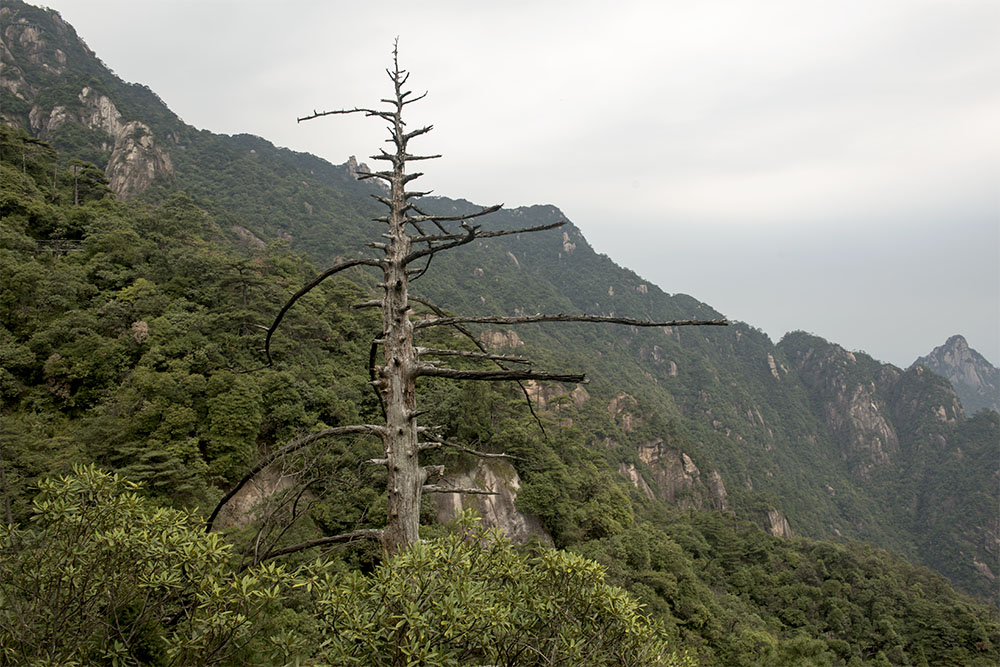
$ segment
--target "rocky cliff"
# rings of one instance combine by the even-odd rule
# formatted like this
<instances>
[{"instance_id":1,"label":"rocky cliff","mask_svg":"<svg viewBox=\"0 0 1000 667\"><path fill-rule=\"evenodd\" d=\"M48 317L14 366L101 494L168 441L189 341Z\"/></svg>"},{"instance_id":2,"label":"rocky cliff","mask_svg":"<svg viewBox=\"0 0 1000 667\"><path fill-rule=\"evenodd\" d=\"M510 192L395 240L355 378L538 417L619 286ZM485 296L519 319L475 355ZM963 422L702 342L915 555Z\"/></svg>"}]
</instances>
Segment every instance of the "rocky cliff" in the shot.
<instances>
[{"instance_id":1,"label":"rocky cliff","mask_svg":"<svg viewBox=\"0 0 1000 667\"><path fill-rule=\"evenodd\" d=\"M960 335L954 335L927 355L916 360L910 367L921 366L949 380L954 388L967 414L971 415L983 410L991 410L1000 411L1000 371L975 350L970 348L965 338Z\"/></svg>"},{"instance_id":2,"label":"rocky cliff","mask_svg":"<svg viewBox=\"0 0 1000 667\"><path fill-rule=\"evenodd\" d=\"M144 120L125 117L111 97L121 97L123 82L100 71L88 72L75 68L76 63L97 59L70 26L61 20L57 14L43 15L45 10L17 5L0 8L0 67L2 71L0 78L0 113L6 122L25 127L36 137L63 149L88 147L84 157L103 169L112 189L120 198L129 199L141 194L157 179L172 180L174 173L173 163L164 143ZM53 87L65 91L66 95L52 96Z\"/></svg>"},{"instance_id":3,"label":"rocky cliff","mask_svg":"<svg viewBox=\"0 0 1000 667\"><path fill-rule=\"evenodd\" d=\"M829 428L841 456L862 489L871 494L890 523L909 526L915 535L911 555L957 579L972 583L971 589L988 596L993 591L1000 564L1000 519L998 515L1000 475L996 465L1000 435L1000 423L995 412L987 412L968 420L953 386L948 381L918 364L905 371L801 332L787 335L779 345L809 392L813 408ZM952 346L940 356L947 359L971 359L963 342L952 339Z\"/></svg>"},{"instance_id":4,"label":"rocky cliff","mask_svg":"<svg viewBox=\"0 0 1000 667\"><path fill-rule=\"evenodd\" d=\"M453 488L477 488L488 494L439 493L432 496L436 507L436 518L442 524L455 518L465 510L472 510L481 520L484 527L498 529L515 543L522 544L534 539L551 546L554 542L537 517L523 513L516 508L517 494L521 487L521 481L515 469L508 462L495 459L483 460L467 470L450 472L442 485Z\"/></svg>"}]
</instances>

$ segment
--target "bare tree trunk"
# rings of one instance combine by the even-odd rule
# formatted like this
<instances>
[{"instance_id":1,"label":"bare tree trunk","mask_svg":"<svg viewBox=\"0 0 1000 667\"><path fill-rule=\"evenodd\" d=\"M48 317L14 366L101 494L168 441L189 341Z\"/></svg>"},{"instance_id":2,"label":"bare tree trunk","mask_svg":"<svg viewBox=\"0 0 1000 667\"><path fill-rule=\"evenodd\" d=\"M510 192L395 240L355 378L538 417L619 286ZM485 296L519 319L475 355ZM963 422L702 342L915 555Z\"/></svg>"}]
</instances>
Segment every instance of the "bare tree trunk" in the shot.
<instances>
[{"instance_id":1,"label":"bare tree trunk","mask_svg":"<svg viewBox=\"0 0 1000 667\"><path fill-rule=\"evenodd\" d=\"M413 326L409 318L407 260L411 247L410 238L406 232L404 176L405 156L403 142L397 142L391 186L391 205L389 215L389 240L384 267L384 295L382 304L384 365L378 369L378 386L382 395L386 413L386 428L384 440L388 474L388 519L382 543L390 554L419 539L420 496L425 477L419 463L419 446L417 437L415 380L417 359L413 344ZM403 134L400 114L396 113L394 135L399 138ZM396 80L398 110L402 111L398 74Z\"/></svg>"}]
</instances>

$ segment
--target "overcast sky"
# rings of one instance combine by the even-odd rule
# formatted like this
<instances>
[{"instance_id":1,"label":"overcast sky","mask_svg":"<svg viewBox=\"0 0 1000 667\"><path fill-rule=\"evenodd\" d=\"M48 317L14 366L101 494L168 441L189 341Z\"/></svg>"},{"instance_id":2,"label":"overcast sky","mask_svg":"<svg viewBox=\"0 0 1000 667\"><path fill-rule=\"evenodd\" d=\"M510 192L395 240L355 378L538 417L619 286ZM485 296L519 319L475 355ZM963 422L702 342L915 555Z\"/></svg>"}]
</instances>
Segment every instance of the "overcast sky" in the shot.
<instances>
[{"instance_id":1,"label":"overcast sky","mask_svg":"<svg viewBox=\"0 0 1000 667\"><path fill-rule=\"evenodd\" d=\"M384 72L395 36L414 92L430 91L425 101L412 107L411 124L434 123L435 129L417 148L445 157L427 165L420 185L482 204L556 204L596 248L671 293L685 292L778 338L798 328L903 367L959 332L996 366L1000 358L1000 3L993 0L803 0L611 2L394 2L335 2L315 0L47 0L122 79L147 84L187 123L218 133L247 133L339 163L374 153L386 136L379 122L335 116L297 125L295 118L313 110L372 105L390 92Z\"/></svg>"}]
</instances>

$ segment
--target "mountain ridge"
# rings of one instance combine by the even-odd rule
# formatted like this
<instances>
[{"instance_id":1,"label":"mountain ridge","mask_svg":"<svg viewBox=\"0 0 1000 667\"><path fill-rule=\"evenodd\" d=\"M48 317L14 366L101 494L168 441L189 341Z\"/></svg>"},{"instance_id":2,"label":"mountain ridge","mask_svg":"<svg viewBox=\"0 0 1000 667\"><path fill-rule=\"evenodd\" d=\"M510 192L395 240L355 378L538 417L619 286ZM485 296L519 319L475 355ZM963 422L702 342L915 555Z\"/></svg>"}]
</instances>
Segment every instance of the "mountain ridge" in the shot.
<instances>
[{"instance_id":1,"label":"mountain ridge","mask_svg":"<svg viewBox=\"0 0 1000 667\"><path fill-rule=\"evenodd\" d=\"M935 373L949 380L954 387L967 413L971 415L983 410L991 410L1000 412L1000 371L975 350L970 347L963 336L957 334L952 336L943 344L933 349L930 353L915 360L910 367L923 366Z\"/></svg>"},{"instance_id":2,"label":"mountain ridge","mask_svg":"<svg viewBox=\"0 0 1000 667\"><path fill-rule=\"evenodd\" d=\"M548 365L584 369L593 378L590 404L614 413L615 432L587 434L591 447L606 453L610 466L636 488L694 508L720 507L723 488L727 507L776 533L872 540L925 562L962 564L951 574L969 590L987 592L1000 569L988 519L977 515L975 526L936 516L935 539L924 539L916 507L933 506L946 488L927 494L908 487L925 478L950 441L963 439L965 419L939 383L914 371L906 373L820 339L789 335L777 343L750 325L735 322L726 332L607 330L585 327L525 327L516 334L529 351ZM4 26L4 71L20 73L0 90L4 118L71 155L97 163L122 198L161 204L175 191L185 192L216 221L223 236L242 242L284 240L322 264L356 251L371 237L370 228L356 222L376 216L372 186L355 180L349 159L343 166L276 146L254 135L221 136L183 124L149 88L117 80L84 45L75 58L57 39L76 35L66 23L49 35L39 28L52 14L14 2L0 11L6 22L18 11L29 13ZM572 223L563 229L520 239L472 244L461 257L442 257L415 289L467 314L514 313L531 303L554 310L663 319L719 316L712 307L686 295L668 293L595 251ZM489 224L502 228L552 222L564 216L552 205L501 210ZM473 205L462 200L430 198L427 206L454 212ZM576 424L588 423L587 406L562 408ZM511 331L496 326L483 334L510 341ZM955 475L978 479L948 457ZM905 471L905 483L891 480ZM883 481L888 489L870 488Z\"/></svg>"}]
</instances>

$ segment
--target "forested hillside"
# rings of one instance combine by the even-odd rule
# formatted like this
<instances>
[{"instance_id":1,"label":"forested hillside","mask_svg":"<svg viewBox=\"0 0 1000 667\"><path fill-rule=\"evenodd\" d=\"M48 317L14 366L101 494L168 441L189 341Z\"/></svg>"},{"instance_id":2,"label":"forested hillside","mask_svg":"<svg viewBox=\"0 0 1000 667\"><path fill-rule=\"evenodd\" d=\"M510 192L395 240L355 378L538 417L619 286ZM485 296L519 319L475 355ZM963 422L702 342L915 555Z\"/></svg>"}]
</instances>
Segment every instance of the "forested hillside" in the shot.
<instances>
[{"instance_id":1,"label":"forested hillside","mask_svg":"<svg viewBox=\"0 0 1000 667\"><path fill-rule=\"evenodd\" d=\"M535 418L518 386L463 387L422 379L421 401L449 438L518 458L483 469L465 452L440 453L439 462L458 474L494 477L539 540L596 560L655 617L671 650L686 649L703 664L994 664L998 658L996 613L954 592L940 575L856 540L866 540L942 572L981 601L993 597L997 563L997 414L987 411L967 420L949 384L916 368L905 372L803 333L790 335L777 346L753 327L738 323L723 330L615 330L588 325L477 328L476 333L494 352L526 354L548 369L586 371L588 386L526 386ZM259 369L262 332L287 297L338 256L350 256L373 235L373 186L356 181L350 169L274 147L260 138L216 136L182 124L152 92L114 78L54 14L14 2L3 7L4 117L19 130L3 127L2 162L2 465L5 512L24 527L32 513L52 510L31 505L41 479L90 462L140 484L145 507L191 508L203 517L262 455L308 433L378 417L379 405L368 384L368 348L380 330L377 316L349 306L372 297L376 278L356 268L298 302L273 340L274 367ZM477 242L439 260L413 287L454 312L506 314L541 311L674 319L720 316L694 298L666 293L591 249L578 229L570 225L553 232ZM360 437L322 442L284 459L223 521L232 553L212 567L261 567L275 552L317 537L381 525L385 520L384 476L363 462L381 454L378 442ZM266 614L289 637L319 636L307 603L292 597ZM553 206L499 211L488 223L492 230L546 224L563 218ZM382 558L376 548L353 544L327 554L334 570L370 572ZM470 210L468 202L432 197L421 205L441 213ZM435 519L444 510L426 502L424 535L444 536ZM176 626L167 623L149 635L180 647ZM315 548L281 558L288 568L311 562ZM31 542L5 542L8 557Z\"/></svg>"},{"instance_id":2,"label":"forested hillside","mask_svg":"<svg viewBox=\"0 0 1000 667\"><path fill-rule=\"evenodd\" d=\"M332 282L295 311L274 352L295 362L248 374L240 371L255 365L259 334L254 322L268 319L271 301L313 275L309 263L279 243L266 248L223 242L212 219L181 195L155 208L118 202L96 175L78 206L71 205L73 172L63 168L54 189L49 181L57 154L25 135L3 129L3 356L5 501L14 522L26 525L38 480L90 461L140 482L143 495L159 505L208 508L259 454L301 433L353 420L377 410L364 375L368 341L378 322L348 306L366 295L364 282ZM811 660L833 664L884 657L897 665L922 654L932 664L989 664L995 654L997 619L950 590L942 578L876 549L773 537L730 514L686 511L641 494L609 465L626 454L622 444L593 448L595 433L627 442L645 431L671 433L670 424L645 415L626 429L621 415L551 399L541 414L549 436L544 438L514 389L466 391L439 383L428 388L434 418L448 425L449 436L515 454L523 486L518 505L538 515L558 545L604 563L611 581L630 589L665 626L672 646L689 648L706 665ZM258 561L272 550L321 534L384 520L378 479L362 463L379 452L371 441L331 442L282 464L296 494L308 485L308 507L289 530L270 505L258 530L231 532L236 550L233 566ZM340 567L369 567L379 556L365 546L333 554ZM677 493L674 506L694 507L697 496ZM464 465L461 454L441 460L454 467ZM31 147L31 160L8 160Z\"/></svg>"}]
</instances>

